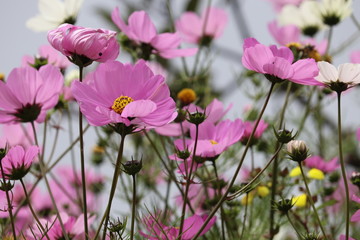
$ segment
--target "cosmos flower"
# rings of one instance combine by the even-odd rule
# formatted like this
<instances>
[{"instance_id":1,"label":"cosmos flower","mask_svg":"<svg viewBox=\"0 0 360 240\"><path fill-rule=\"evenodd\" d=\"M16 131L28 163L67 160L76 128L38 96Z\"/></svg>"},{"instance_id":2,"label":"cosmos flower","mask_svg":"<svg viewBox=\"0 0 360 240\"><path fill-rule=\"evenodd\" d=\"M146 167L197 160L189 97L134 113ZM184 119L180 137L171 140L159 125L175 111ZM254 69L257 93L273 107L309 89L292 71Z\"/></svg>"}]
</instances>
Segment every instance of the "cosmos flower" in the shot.
<instances>
[{"instance_id":1,"label":"cosmos flower","mask_svg":"<svg viewBox=\"0 0 360 240\"><path fill-rule=\"evenodd\" d=\"M319 156L312 156L308 158L304 161L304 163L305 165L310 168L315 168L320 170L325 173L329 173L334 171L338 169L340 166L338 163L338 158L334 158L330 161L326 161Z\"/></svg>"},{"instance_id":2,"label":"cosmos flower","mask_svg":"<svg viewBox=\"0 0 360 240\"><path fill-rule=\"evenodd\" d=\"M328 25L329 26L333 26L337 24L343 20L345 18L351 15L352 11L352 0L322 0L319 4L318 13L319 17L323 20L324 24Z\"/></svg>"},{"instance_id":3,"label":"cosmos flower","mask_svg":"<svg viewBox=\"0 0 360 240\"><path fill-rule=\"evenodd\" d=\"M32 122L36 121L40 123L45 121L46 111L53 108L58 102L59 97L63 84L63 77L58 68L48 64L48 65L41 67L38 71L30 66L21 68L16 68L10 73L6 83L0 81L0 123Z\"/></svg>"},{"instance_id":4,"label":"cosmos flower","mask_svg":"<svg viewBox=\"0 0 360 240\"><path fill-rule=\"evenodd\" d=\"M175 107L175 103L170 96L170 92L162 75L154 75L146 63L142 60L134 65L130 64L125 64L115 61L110 61L99 66L94 73L93 86L86 83L74 81L72 85L72 92L79 104L82 112L86 117L88 121L91 125L98 126L109 124L123 123L127 126L133 125L139 127L143 127L152 128L164 125L172 121L177 115Z\"/></svg>"},{"instance_id":5,"label":"cosmos flower","mask_svg":"<svg viewBox=\"0 0 360 240\"><path fill-rule=\"evenodd\" d=\"M252 38L245 39L243 47L244 53L242 57L242 62L245 68L263 74L272 82L279 82L287 80L304 85L323 85L314 79L318 74L318 68L314 59L301 59L293 63L294 56L291 50L286 47L280 47L278 48L274 45L269 47L259 43L256 39Z\"/></svg>"},{"instance_id":6,"label":"cosmos flower","mask_svg":"<svg viewBox=\"0 0 360 240\"><path fill-rule=\"evenodd\" d=\"M180 18L176 22L176 28L185 41L191 43L207 45L214 39L219 38L222 34L226 25L227 21L227 15L225 11L221 9L213 7L209 7L202 13L201 17L193 12L186 12L182 14Z\"/></svg>"},{"instance_id":7,"label":"cosmos flower","mask_svg":"<svg viewBox=\"0 0 360 240\"><path fill-rule=\"evenodd\" d=\"M120 16L119 9L115 8L113 11L111 16L113 21L118 27L130 40L134 41L137 45L141 47L143 51L143 58L147 59L150 54L157 54L164 58L173 58L183 56L191 56L197 53L197 48L182 49L178 49L181 42L181 37L176 33L164 33L158 34L156 29L153 23L145 11L136 11L132 13L129 17L127 26Z\"/></svg>"},{"instance_id":8,"label":"cosmos flower","mask_svg":"<svg viewBox=\"0 0 360 240\"><path fill-rule=\"evenodd\" d=\"M40 13L36 16L31 18L26 22L26 26L31 29L37 32L46 31L53 29L64 23L69 23L74 24L76 20L79 10L84 0L63 0L65 1L57 0L38 0L38 6Z\"/></svg>"},{"instance_id":9,"label":"cosmos flower","mask_svg":"<svg viewBox=\"0 0 360 240\"><path fill-rule=\"evenodd\" d=\"M78 65L86 66L92 63L92 61L105 62L109 60L115 60L119 53L119 46L116 37L116 32L104 29L98 29L86 28L69 24L62 24L57 28L48 32L48 36L47 37L49 42L55 49L59 51L75 64Z\"/></svg>"}]
</instances>

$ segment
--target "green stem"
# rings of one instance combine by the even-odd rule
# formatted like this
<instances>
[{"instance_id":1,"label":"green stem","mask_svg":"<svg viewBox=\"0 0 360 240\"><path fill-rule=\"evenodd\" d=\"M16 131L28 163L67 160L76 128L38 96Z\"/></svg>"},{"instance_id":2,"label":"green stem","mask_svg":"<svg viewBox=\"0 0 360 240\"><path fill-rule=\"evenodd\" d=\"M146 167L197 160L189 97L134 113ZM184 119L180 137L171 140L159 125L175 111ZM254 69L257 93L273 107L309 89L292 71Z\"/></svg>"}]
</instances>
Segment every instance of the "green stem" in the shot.
<instances>
[{"instance_id":1,"label":"green stem","mask_svg":"<svg viewBox=\"0 0 360 240\"><path fill-rule=\"evenodd\" d=\"M50 240L49 235L48 237L47 231L41 223L34 210L32 206L31 201L29 197L24 183L22 179L20 179L20 182L23 188L25 194L26 200L27 198L29 208L34 218L38 225L41 229L43 233L46 237L49 240Z\"/></svg>"},{"instance_id":2,"label":"green stem","mask_svg":"<svg viewBox=\"0 0 360 240\"><path fill-rule=\"evenodd\" d=\"M346 173L345 164L343 156L342 145L342 132L341 113L341 92L338 92L337 97L338 95L338 138L339 154L341 169L343 179L345 188L346 203L346 240L350 239L349 238L350 211L349 207L350 205L349 194L349 190L347 178Z\"/></svg>"},{"instance_id":3,"label":"green stem","mask_svg":"<svg viewBox=\"0 0 360 240\"><path fill-rule=\"evenodd\" d=\"M222 238L223 240L227 239L225 237L225 218L224 220L225 216L223 206L220 207L221 219L221 226ZM216 165L215 160L212 161L212 162L216 178L216 179L219 183L220 178L219 178ZM221 188L219 187L218 191L216 193L217 196L220 196L221 194Z\"/></svg>"},{"instance_id":4,"label":"green stem","mask_svg":"<svg viewBox=\"0 0 360 240\"><path fill-rule=\"evenodd\" d=\"M103 235L102 239L104 240L106 237L107 227L110 215L110 212L113 198L114 198L115 193L117 184L121 169L121 164L123 153L126 134L122 133L124 134L121 134L121 139L117 158L114 172L113 177L110 193L107 206L105 212L101 221L98 229L94 238L95 240L99 234L102 224L105 219Z\"/></svg>"},{"instance_id":5,"label":"green stem","mask_svg":"<svg viewBox=\"0 0 360 240\"><path fill-rule=\"evenodd\" d=\"M197 145L198 141L198 133L199 129L198 124L195 124L196 128L195 143L192 158L190 169L187 168L187 166L185 166L186 183L184 196L183 200L183 204L181 218L179 234L180 237L181 235L183 230L184 224L186 207L187 203L187 199L191 181L191 176L195 161ZM186 160L184 160L185 165L186 164Z\"/></svg>"},{"instance_id":6,"label":"green stem","mask_svg":"<svg viewBox=\"0 0 360 240\"><path fill-rule=\"evenodd\" d=\"M130 239L133 240L134 236L134 231L135 219L136 203L137 199L136 201L136 175L134 175L136 174L132 175L133 183L133 190L132 207L132 211L131 228Z\"/></svg>"},{"instance_id":7,"label":"green stem","mask_svg":"<svg viewBox=\"0 0 360 240\"><path fill-rule=\"evenodd\" d=\"M313 209L313 211L318 222L323 235L325 240L327 240L328 239L326 235L326 233L324 229L320 219L314 203L312 197L310 190L307 183L306 177L303 170L301 162L298 163L298 164L300 168L301 172L305 185L309 201Z\"/></svg>"},{"instance_id":8,"label":"green stem","mask_svg":"<svg viewBox=\"0 0 360 240\"><path fill-rule=\"evenodd\" d=\"M79 108L79 126L80 146L80 154L81 172L82 186L83 208L82 208L84 215L84 225L85 239L88 240L89 233L88 228L88 224L87 203L86 185L85 166L84 148L83 135L83 118L82 113L80 107ZM79 81L82 82L83 78L83 67L79 65Z\"/></svg>"},{"instance_id":9,"label":"green stem","mask_svg":"<svg viewBox=\"0 0 360 240\"><path fill-rule=\"evenodd\" d=\"M8 189L7 190L7 187L5 191L8 205L8 210L10 218L10 219L14 240L17 240L15 228L14 222L14 218L13 214L12 209L13 208L11 202ZM6 185L8 185L6 181L6 180L2 164L2 158L0 161L1 174L3 179L3 183ZM10 185L10 180L9 183Z\"/></svg>"},{"instance_id":10,"label":"green stem","mask_svg":"<svg viewBox=\"0 0 360 240\"><path fill-rule=\"evenodd\" d=\"M235 182L235 181L244 161L251 142L254 136L256 130L270 99L270 97L275 85L275 83L271 83L271 86L268 93L263 106L257 120L252 132L246 145L243 153L236 170L225 192L222 196L218 203L215 206L206 219L203 224L194 237L193 240L197 239L201 233L215 214L222 204L227 198L227 196L231 188Z\"/></svg>"},{"instance_id":11,"label":"green stem","mask_svg":"<svg viewBox=\"0 0 360 240\"><path fill-rule=\"evenodd\" d=\"M302 239L301 235L298 231L290 217L287 211L286 214L286 215L289 221L296 233L298 237L298 239Z\"/></svg>"},{"instance_id":12,"label":"green stem","mask_svg":"<svg viewBox=\"0 0 360 240\"><path fill-rule=\"evenodd\" d=\"M327 41L328 40L327 45L326 52L325 50L325 55L329 53L330 45L332 39L333 27L330 27L328 33L328 37Z\"/></svg>"}]
</instances>

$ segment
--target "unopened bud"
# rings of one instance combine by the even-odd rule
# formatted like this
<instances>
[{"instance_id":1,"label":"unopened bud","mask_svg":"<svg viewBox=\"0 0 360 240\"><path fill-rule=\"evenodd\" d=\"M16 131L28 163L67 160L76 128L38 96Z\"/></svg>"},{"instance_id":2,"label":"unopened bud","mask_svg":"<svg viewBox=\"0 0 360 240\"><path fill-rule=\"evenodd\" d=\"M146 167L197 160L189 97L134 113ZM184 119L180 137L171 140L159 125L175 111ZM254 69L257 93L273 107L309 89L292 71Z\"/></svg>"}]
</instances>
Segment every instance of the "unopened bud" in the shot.
<instances>
[{"instance_id":1,"label":"unopened bud","mask_svg":"<svg viewBox=\"0 0 360 240\"><path fill-rule=\"evenodd\" d=\"M182 106L186 106L195 101L197 96L196 95L195 91L189 88L183 88L177 95L177 97L180 101Z\"/></svg>"},{"instance_id":2,"label":"unopened bud","mask_svg":"<svg viewBox=\"0 0 360 240\"><path fill-rule=\"evenodd\" d=\"M128 161L124 164L123 165L124 171L129 175L136 175L142 168L142 160L130 160L132 161Z\"/></svg>"},{"instance_id":3,"label":"unopened bud","mask_svg":"<svg viewBox=\"0 0 360 240\"><path fill-rule=\"evenodd\" d=\"M309 150L306 145L304 141L300 140L293 140L287 143L287 152L291 160L298 162L302 162L303 161L309 156L308 152Z\"/></svg>"},{"instance_id":4,"label":"unopened bud","mask_svg":"<svg viewBox=\"0 0 360 240\"><path fill-rule=\"evenodd\" d=\"M350 179L352 183L352 184L356 185L360 190L360 172L353 172Z\"/></svg>"},{"instance_id":5,"label":"unopened bud","mask_svg":"<svg viewBox=\"0 0 360 240\"><path fill-rule=\"evenodd\" d=\"M205 113L199 112L198 111L194 113L189 113L189 115L187 116L189 116L187 120L191 123L196 124L194 125L198 125L205 121L206 117Z\"/></svg>"},{"instance_id":6,"label":"unopened bud","mask_svg":"<svg viewBox=\"0 0 360 240\"><path fill-rule=\"evenodd\" d=\"M296 134L293 135L292 132L293 132L291 129L291 131L284 129L278 130L277 132L274 128L274 133L277 139L280 143L284 143L284 144L289 142L295 138Z\"/></svg>"}]
</instances>

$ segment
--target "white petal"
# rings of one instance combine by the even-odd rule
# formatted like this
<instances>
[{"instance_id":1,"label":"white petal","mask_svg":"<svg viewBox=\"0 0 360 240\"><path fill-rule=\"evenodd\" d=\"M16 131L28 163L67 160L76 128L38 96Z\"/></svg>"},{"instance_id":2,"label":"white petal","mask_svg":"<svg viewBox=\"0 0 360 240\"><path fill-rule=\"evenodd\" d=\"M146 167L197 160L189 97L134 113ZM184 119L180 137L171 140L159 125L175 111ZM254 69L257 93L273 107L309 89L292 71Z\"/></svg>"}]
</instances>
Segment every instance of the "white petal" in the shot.
<instances>
[{"instance_id":1,"label":"white petal","mask_svg":"<svg viewBox=\"0 0 360 240\"><path fill-rule=\"evenodd\" d=\"M41 15L37 15L39 16L36 16L27 20L26 25L31 30L39 32L51 30L57 27L58 27L59 24L56 22L51 22L46 19Z\"/></svg>"},{"instance_id":2,"label":"white petal","mask_svg":"<svg viewBox=\"0 0 360 240\"><path fill-rule=\"evenodd\" d=\"M342 82L348 83L352 85L355 85L360 83L360 64L356 64L346 63L345 64L341 64L339 67L339 80Z\"/></svg>"},{"instance_id":3,"label":"white petal","mask_svg":"<svg viewBox=\"0 0 360 240\"><path fill-rule=\"evenodd\" d=\"M70 16L75 17L76 17L78 13L83 2L83 0L65 0L64 3L65 7L65 11L68 17Z\"/></svg>"},{"instance_id":4,"label":"white petal","mask_svg":"<svg viewBox=\"0 0 360 240\"><path fill-rule=\"evenodd\" d=\"M318 76L316 77L316 81L317 80L324 83L334 82L338 80L338 72L336 68L331 64L327 62L323 61L321 61L317 63L320 71Z\"/></svg>"},{"instance_id":5,"label":"white petal","mask_svg":"<svg viewBox=\"0 0 360 240\"><path fill-rule=\"evenodd\" d=\"M62 1L56 0L39 0L38 6L39 8L40 14L46 19L51 22L56 22L60 25L62 22L66 17L64 4Z\"/></svg>"}]
</instances>

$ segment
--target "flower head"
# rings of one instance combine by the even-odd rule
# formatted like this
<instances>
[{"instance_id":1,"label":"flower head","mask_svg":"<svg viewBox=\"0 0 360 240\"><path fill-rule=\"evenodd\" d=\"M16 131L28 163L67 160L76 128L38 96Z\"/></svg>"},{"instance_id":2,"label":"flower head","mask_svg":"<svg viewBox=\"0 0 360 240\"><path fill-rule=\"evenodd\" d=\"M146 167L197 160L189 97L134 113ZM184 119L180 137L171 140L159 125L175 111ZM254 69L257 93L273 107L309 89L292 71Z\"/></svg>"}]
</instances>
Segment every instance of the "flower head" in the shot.
<instances>
[{"instance_id":1,"label":"flower head","mask_svg":"<svg viewBox=\"0 0 360 240\"><path fill-rule=\"evenodd\" d=\"M2 166L4 171L4 174L5 178L12 180L18 180L24 177L28 172L33 162L35 157L39 154L39 149L37 146L33 146L29 147L26 151L20 146L15 146L10 149L6 155L1 161ZM0 174L1 176L1 171Z\"/></svg>"},{"instance_id":2,"label":"flower head","mask_svg":"<svg viewBox=\"0 0 360 240\"><path fill-rule=\"evenodd\" d=\"M245 121L244 124L244 133L242 137L241 138L241 142L246 145L250 137L255 125L255 122L247 121ZM255 144L258 139L259 139L266 129L267 129L268 125L264 120L260 120L253 137L251 144Z\"/></svg>"},{"instance_id":3,"label":"flower head","mask_svg":"<svg viewBox=\"0 0 360 240\"><path fill-rule=\"evenodd\" d=\"M46 115L46 111L54 107L58 102L59 95L63 85L63 77L58 68L51 65L42 66L38 71L30 66L21 68L16 68L10 73L6 83L0 81L0 123L32 122L34 121L43 122Z\"/></svg>"},{"instance_id":4,"label":"flower head","mask_svg":"<svg viewBox=\"0 0 360 240\"><path fill-rule=\"evenodd\" d=\"M301 140L293 140L287 143L287 152L289 155L290 159L299 163L303 161L309 156L308 152L309 150L307 147L305 142Z\"/></svg>"},{"instance_id":5,"label":"flower head","mask_svg":"<svg viewBox=\"0 0 360 240\"><path fill-rule=\"evenodd\" d=\"M76 20L79 10L84 0L63 0L65 1L57 0L38 0L38 6L40 13L36 16L31 18L26 22L26 26L31 29L38 32L43 31L47 31L55 28L64 23L69 23L74 24Z\"/></svg>"},{"instance_id":6,"label":"flower head","mask_svg":"<svg viewBox=\"0 0 360 240\"><path fill-rule=\"evenodd\" d=\"M242 59L243 66L248 69L265 75L271 82L281 82L287 79L288 80L299 84L308 85L322 85L313 78L318 75L318 68L314 59L300 59L293 64L294 56L291 50L286 47L280 47L278 48L274 45L269 47L259 43L255 38L246 38L243 46L244 52Z\"/></svg>"},{"instance_id":7,"label":"flower head","mask_svg":"<svg viewBox=\"0 0 360 240\"><path fill-rule=\"evenodd\" d=\"M298 42L300 38L300 30L296 25L292 24L281 26L278 25L277 21L273 21L268 24L268 27L269 31L278 44L286 46L288 43Z\"/></svg>"},{"instance_id":8,"label":"flower head","mask_svg":"<svg viewBox=\"0 0 360 240\"><path fill-rule=\"evenodd\" d=\"M115 8L113 11L111 16L113 21L124 34L137 45L141 48L142 54L141 58L148 59L151 54L157 54L164 58L172 58L182 56L192 56L197 52L197 48L185 49L178 49L181 42L181 37L176 33L164 33L158 34L156 29L154 25L148 15L145 11L136 11L131 14L128 20L128 24L127 26L120 16L118 8Z\"/></svg>"},{"instance_id":9,"label":"flower head","mask_svg":"<svg viewBox=\"0 0 360 240\"><path fill-rule=\"evenodd\" d=\"M227 22L227 15L225 11L221 9L213 7L210 7L205 10L200 17L193 12L186 12L182 14L180 18L176 22L176 28L186 42L192 43L196 43L202 45L209 45L213 39L219 38L222 34L224 29Z\"/></svg>"},{"instance_id":10,"label":"flower head","mask_svg":"<svg viewBox=\"0 0 360 240\"><path fill-rule=\"evenodd\" d=\"M119 46L116 39L116 32L104 29L94 29L81 27L68 24L63 24L55 29L48 32L48 41L52 46L70 59L75 64L81 66L86 66L92 63L92 61L105 62L109 60L115 60L119 53Z\"/></svg>"},{"instance_id":11,"label":"flower head","mask_svg":"<svg viewBox=\"0 0 360 240\"><path fill-rule=\"evenodd\" d=\"M304 163L305 165L310 168L316 168L320 170L325 173L329 173L334 171L338 169L340 166L338 163L338 158L334 158L330 161L326 161L319 156L312 156L308 158L304 161Z\"/></svg>"},{"instance_id":12,"label":"flower head","mask_svg":"<svg viewBox=\"0 0 360 240\"><path fill-rule=\"evenodd\" d=\"M81 110L91 125L98 126L109 124L123 123L127 126L133 125L137 127L143 127L152 128L165 125L175 119L177 115L175 107L175 103L170 96L170 92L168 87L165 83L163 76L154 74L146 64L145 61L140 61L134 65L130 64L125 64L115 61L110 61L100 65L93 74L94 79L92 84L82 83L75 81L72 85L72 91L74 96L79 103Z\"/></svg>"},{"instance_id":13,"label":"flower head","mask_svg":"<svg viewBox=\"0 0 360 240\"><path fill-rule=\"evenodd\" d=\"M345 18L351 15L352 11L352 0L322 0L319 5L319 14L322 18L324 23L325 24L329 26L333 26L337 24Z\"/></svg>"},{"instance_id":14,"label":"flower head","mask_svg":"<svg viewBox=\"0 0 360 240\"><path fill-rule=\"evenodd\" d=\"M349 88L353 87L358 84L360 84L360 64L356 64L346 63L342 64L337 68L330 63L323 61L319 61L318 66L320 71L318 76L315 79L324 85L337 92L341 92L346 90Z\"/></svg>"}]
</instances>

